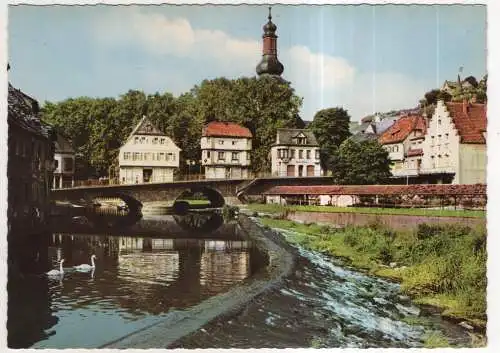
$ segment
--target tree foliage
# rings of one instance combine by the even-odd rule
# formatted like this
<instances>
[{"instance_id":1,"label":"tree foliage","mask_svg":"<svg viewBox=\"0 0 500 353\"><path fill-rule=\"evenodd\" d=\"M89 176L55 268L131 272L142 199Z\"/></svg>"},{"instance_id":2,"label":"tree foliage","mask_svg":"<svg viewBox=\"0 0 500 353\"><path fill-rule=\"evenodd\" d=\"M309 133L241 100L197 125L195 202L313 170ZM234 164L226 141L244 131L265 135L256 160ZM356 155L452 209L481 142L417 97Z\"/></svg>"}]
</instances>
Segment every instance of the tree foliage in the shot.
<instances>
[{"instance_id":1,"label":"tree foliage","mask_svg":"<svg viewBox=\"0 0 500 353\"><path fill-rule=\"evenodd\" d=\"M377 140L366 140L358 142L351 139L346 139L338 149L338 153L335 159L335 165L331 166L334 178L338 184L366 185L373 184L379 184L383 183L391 176L390 167L391 163L389 159L388 153Z\"/></svg>"},{"instance_id":2,"label":"tree foliage","mask_svg":"<svg viewBox=\"0 0 500 353\"><path fill-rule=\"evenodd\" d=\"M318 111L315 115L310 127L314 134L320 146L321 152L321 161L324 168L333 162L331 160L336 154L339 146L351 135L349 129L350 117L347 111L342 108L329 108Z\"/></svg>"},{"instance_id":3,"label":"tree foliage","mask_svg":"<svg viewBox=\"0 0 500 353\"><path fill-rule=\"evenodd\" d=\"M295 93L289 82L270 76L258 78L242 78L231 80L224 78L205 80L177 98L169 93L146 95L142 91L131 90L117 98L83 98L70 99L57 103L46 102L42 110L43 119L55 126L59 131L70 138L77 154L79 169L84 173L78 177L109 175L110 168L116 172L118 150L142 116L146 115L181 148L181 171L186 166L185 159L199 161L201 157L200 142L203 125L211 121L227 121L239 123L249 128L253 135L252 167L254 171L266 171L269 167L268 154L275 137L277 128L288 127L303 127L304 125L298 114L302 101Z\"/></svg>"}]
</instances>

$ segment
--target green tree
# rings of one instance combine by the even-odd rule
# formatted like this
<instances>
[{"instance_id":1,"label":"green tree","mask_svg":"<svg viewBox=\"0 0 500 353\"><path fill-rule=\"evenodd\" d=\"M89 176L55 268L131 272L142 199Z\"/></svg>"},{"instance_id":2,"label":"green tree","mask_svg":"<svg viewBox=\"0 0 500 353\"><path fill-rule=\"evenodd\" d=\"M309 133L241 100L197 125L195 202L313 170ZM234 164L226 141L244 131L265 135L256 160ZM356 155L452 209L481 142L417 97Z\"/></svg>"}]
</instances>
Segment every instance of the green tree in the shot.
<instances>
[{"instance_id":1,"label":"green tree","mask_svg":"<svg viewBox=\"0 0 500 353\"><path fill-rule=\"evenodd\" d=\"M297 117L302 101L295 93L289 82L270 76L264 76L259 78L250 78L244 77L233 80L222 78L203 81L199 86L195 86L191 92L195 98L198 118L196 121L206 123L212 121L228 121L237 123L247 127L253 135L252 168L255 172L268 171L270 167L268 155L272 144L275 140L277 128L292 128L303 126L303 122Z\"/></svg>"},{"instance_id":2,"label":"green tree","mask_svg":"<svg viewBox=\"0 0 500 353\"><path fill-rule=\"evenodd\" d=\"M434 89L424 94L424 100L421 101L421 105L424 106L436 105L438 100L442 100L446 102L447 102L451 101L452 97L448 92L442 91L439 89Z\"/></svg>"},{"instance_id":3,"label":"green tree","mask_svg":"<svg viewBox=\"0 0 500 353\"><path fill-rule=\"evenodd\" d=\"M347 111L342 108L329 108L318 111L315 115L310 127L316 137L320 147L321 151L320 157L323 168L333 167L337 158L338 149L342 142L346 140L351 135L349 129L350 117Z\"/></svg>"},{"instance_id":4,"label":"green tree","mask_svg":"<svg viewBox=\"0 0 500 353\"><path fill-rule=\"evenodd\" d=\"M388 153L377 140L366 140L357 142L350 139L343 142L339 148L336 163L332 168L334 178L338 184L354 185L377 184L383 183L391 176L390 167L391 163L388 156Z\"/></svg>"}]
</instances>

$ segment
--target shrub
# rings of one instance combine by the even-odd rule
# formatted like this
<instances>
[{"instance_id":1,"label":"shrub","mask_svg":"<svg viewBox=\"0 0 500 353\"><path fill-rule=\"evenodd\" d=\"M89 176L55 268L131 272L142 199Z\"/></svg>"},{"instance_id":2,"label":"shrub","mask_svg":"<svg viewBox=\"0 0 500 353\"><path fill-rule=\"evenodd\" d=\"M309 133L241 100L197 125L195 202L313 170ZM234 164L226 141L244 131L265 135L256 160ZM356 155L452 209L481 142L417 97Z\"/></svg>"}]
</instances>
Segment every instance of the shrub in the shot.
<instances>
[{"instance_id":1,"label":"shrub","mask_svg":"<svg viewBox=\"0 0 500 353\"><path fill-rule=\"evenodd\" d=\"M343 241L345 242L343 243L349 246L354 247L357 245L358 245L358 240L356 236L352 233L347 233L349 234L346 234Z\"/></svg>"}]
</instances>

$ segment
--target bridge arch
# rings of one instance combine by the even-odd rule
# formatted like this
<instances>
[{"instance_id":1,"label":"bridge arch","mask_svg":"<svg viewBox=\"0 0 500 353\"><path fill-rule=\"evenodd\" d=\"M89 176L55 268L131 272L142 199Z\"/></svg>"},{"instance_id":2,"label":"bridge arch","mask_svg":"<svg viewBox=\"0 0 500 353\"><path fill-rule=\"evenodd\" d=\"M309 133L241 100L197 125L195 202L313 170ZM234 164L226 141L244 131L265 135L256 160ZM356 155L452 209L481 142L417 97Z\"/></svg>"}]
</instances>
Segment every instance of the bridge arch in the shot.
<instances>
[{"instance_id":1,"label":"bridge arch","mask_svg":"<svg viewBox=\"0 0 500 353\"><path fill-rule=\"evenodd\" d=\"M90 196L89 198L87 195L86 199L90 198L93 200L100 199L100 198L104 199L109 198L118 198L122 200L127 206L129 211L129 213L140 213L140 210L141 212L143 206L142 202L138 200L134 197L125 193L117 192L115 193L110 193L112 194L107 193L102 195L98 193L98 194Z\"/></svg>"},{"instance_id":2,"label":"bridge arch","mask_svg":"<svg viewBox=\"0 0 500 353\"><path fill-rule=\"evenodd\" d=\"M193 186L187 187L182 191L178 195L174 200L174 204L181 200L207 200L209 203L209 207L214 208L219 208L224 206L226 202L224 196L220 191L215 188L207 186L197 186Z\"/></svg>"}]
</instances>

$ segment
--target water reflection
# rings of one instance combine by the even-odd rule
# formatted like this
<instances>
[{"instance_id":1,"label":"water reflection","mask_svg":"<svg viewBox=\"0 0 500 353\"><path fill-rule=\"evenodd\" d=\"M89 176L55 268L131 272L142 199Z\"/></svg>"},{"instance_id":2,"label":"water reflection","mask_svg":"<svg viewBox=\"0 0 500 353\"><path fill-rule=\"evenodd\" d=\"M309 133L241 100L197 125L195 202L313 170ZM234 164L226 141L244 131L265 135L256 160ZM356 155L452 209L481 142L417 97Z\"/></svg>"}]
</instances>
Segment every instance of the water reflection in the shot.
<instances>
[{"instance_id":1,"label":"water reflection","mask_svg":"<svg viewBox=\"0 0 500 353\"><path fill-rule=\"evenodd\" d=\"M260 257L249 241L232 241L212 239L166 238L158 239L147 237L59 234L49 235L46 250L47 267L37 269L36 273L24 273L13 280L9 279L9 314L8 327L10 347L60 348L71 347L95 347L152 323L173 309L181 310L198 303L207 297L226 290L251 275L257 266L251 261ZM48 269L57 267L61 258L65 259L64 267L65 275L60 279L51 279L42 274ZM73 271L72 266L88 262L92 253L97 256L95 270L87 273Z\"/></svg>"}]
</instances>

